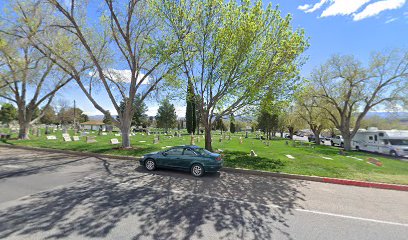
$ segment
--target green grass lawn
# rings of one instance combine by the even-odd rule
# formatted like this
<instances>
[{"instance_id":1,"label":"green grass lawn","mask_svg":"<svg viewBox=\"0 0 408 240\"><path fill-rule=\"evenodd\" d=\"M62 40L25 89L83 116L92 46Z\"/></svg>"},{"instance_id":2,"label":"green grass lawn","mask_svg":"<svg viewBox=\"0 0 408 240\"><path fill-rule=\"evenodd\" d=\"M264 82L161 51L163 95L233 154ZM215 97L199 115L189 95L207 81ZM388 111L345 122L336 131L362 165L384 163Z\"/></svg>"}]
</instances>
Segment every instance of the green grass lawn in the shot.
<instances>
[{"instance_id":1,"label":"green grass lawn","mask_svg":"<svg viewBox=\"0 0 408 240\"><path fill-rule=\"evenodd\" d=\"M345 178L349 179L380 182L403 184L408 184L408 162L401 161L388 157L359 152L350 152L345 156L339 154L339 148L327 146L319 146L312 144L306 143L293 146L290 140L286 145L286 140L283 139L270 141L270 146L265 145L261 140L255 139L254 135L250 135L250 138L245 139L244 134L238 133L233 135L230 141L226 139L219 143L220 135L213 135L213 145L214 149L222 149L225 156L225 166L239 168L253 169L278 172L327 177ZM142 156L143 154L164 149L168 146L173 146L186 144L190 144L190 136L184 134L181 138L175 137L169 137L161 135L159 144L153 144L153 135L143 137L140 133L135 136L131 136L131 142L134 149L129 150L119 149L120 145L110 145L110 138L117 138L121 142L121 137L116 137L112 135L104 136L96 136L98 133L93 133L96 137L97 143L85 143L85 137L81 137L81 141L75 142L63 142L60 130L59 132L52 134L57 136L58 140L47 140L44 135L38 138L32 135L31 140L8 140L7 144L60 149L117 155L138 156ZM384 165L380 167L367 163L368 157L373 157L381 161ZM196 145L204 146L204 138L200 135L199 140L195 141ZM258 157L252 157L249 156L250 150L254 150ZM239 143L239 136L243 137L243 144ZM290 159L285 155L292 155L295 159ZM322 157L331 158L326 159Z\"/></svg>"}]
</instances>

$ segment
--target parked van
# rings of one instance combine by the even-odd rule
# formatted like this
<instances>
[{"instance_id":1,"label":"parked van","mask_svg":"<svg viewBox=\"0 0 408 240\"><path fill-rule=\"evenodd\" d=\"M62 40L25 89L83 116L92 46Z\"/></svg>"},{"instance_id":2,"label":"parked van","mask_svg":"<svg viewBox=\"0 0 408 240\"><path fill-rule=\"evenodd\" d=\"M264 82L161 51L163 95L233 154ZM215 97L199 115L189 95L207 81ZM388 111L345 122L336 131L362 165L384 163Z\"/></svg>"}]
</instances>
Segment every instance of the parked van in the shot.
<instances>
[{"instance_id":1,"label":"parked van","mask_svg":"<svg viewBox=\"0 0 408 240\"><path fill-rule=\"evenodd\" d=\"M353 138L351 144L354 149L385 154L397 157L408 157L408 131L396 130L379 130L376 128L369 128L366 130L362 129L357 132Z\"/></svg>"}]
</instances>

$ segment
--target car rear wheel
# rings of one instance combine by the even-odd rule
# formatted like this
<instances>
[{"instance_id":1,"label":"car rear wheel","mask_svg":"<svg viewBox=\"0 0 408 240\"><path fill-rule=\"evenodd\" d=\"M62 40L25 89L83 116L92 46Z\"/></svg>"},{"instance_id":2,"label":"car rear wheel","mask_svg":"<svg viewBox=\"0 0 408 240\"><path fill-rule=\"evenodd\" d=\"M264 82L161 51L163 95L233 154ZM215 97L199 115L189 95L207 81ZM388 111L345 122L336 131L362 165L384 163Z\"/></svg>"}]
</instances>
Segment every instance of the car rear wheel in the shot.
<instances>
[{"instance_id":1,"label":"car rear wheel","mask_svg":"<svg viewBox=\"0 0 408 240\"><path fill-rule=\"evenodd\" d=\"M204 169L202 165L198 164L193 164L191 168L191 172L193 176L197 177L201 177L204 173Z\"/></svg>"},{"instance_id":2,"label":"car rear wheel","mask_svg":"<svg viewBox=\"0 0 408 240\"><path fill-rule=\"evenodd\" d=\"M341 143L340 146L342 148L344 148L344 143Z\"/></svg>"},{"instance_id":3,"label":"car rear wheel","mask_svg":"<svg viewBox=\"0 0 408 240\"><path fill-rule=\"evenodd\" d=\"M393 157L398 157L398 153L397 155L396 150L395 152L394 150L390 152L390 155Z\"/></svg>"},{"instance_id":4,"label":"car rear wheel","mask_svg":"<svg viewBox=\"0 0 408 240\"><path fill-rule=\"evenodd\" d=\"M333 141L331 141L331 146L334 146L335 145Z\"/></svg>"},{"instance_id":5,"label":"car rear wheel","mask_svg":"<svg viewBox=\"0 0 408 240\"><path fill-rule=\"evenodd\" d=\"M145 162L145 167L148 171L152 171L156 169L156 164L154 160L152 159L147 159Z\"/></svg>"}]
</instances>

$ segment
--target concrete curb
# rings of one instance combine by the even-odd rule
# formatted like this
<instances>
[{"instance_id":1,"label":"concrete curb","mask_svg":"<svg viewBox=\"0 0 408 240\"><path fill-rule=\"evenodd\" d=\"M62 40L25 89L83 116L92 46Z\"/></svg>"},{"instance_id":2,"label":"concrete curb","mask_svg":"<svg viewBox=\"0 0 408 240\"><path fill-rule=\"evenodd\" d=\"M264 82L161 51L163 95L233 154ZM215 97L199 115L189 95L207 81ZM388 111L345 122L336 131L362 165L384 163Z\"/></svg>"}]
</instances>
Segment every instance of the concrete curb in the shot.
<instances>
[{"instance_id":1,"label":"concrete curb","mask_svg":"<svg viewBox=\"0 0 408 240\"><path fill-rule=\"evenodd\" d=\"M262 171L260 170L255 170L236 168L223 167L221 171L225 172L246 174L262 176L266 176L310 181L326 183L345 185L363 187L373 188L394 190L403 191L408 191L408 185L403 185L382 183L361 181L333 178L301 175L282 173ZM108 158L123 160L137 161L138 157L121 156L113 155L92 153L86 152L82 152L67 150L52 149L21 146L0 144L0 147L18 149L39 151L53 153L69 154L73 155L93 157Z\"/></svg>"},{"instance_id":2,"label":"concrete curb","mask_svg":"<svg viewBox=\"0 0 408 240\"><path fill-rule=\"evenodd\" d=\"M281 173L256 170L245 169L224 167L220 171L235 173L249 174L254 175L263 176L267 176L283 178L311 181L318 182L336 184L353 186L373 188L393 190L404 191L408 191L408 185L403 185L382 183L361 181L344 179L333 178L313 176L300 175Z\"/></svg>"},{"instance_id":3,"label":"concrete curb","mask_svg":"<svg viewBox=\"0 0 408 240\"><path fill-rule=\"evenodd\" d=\"M67 154L81 156L94 157L105 158L109 158L121 160L130 160L134 161L138 160L139 157L120 156L114 155L102 154L86 152L82 152L69 150L65 150L46 148L42 148L32 147L22 146L10 145L0 144L0 147L6 148L10 148L27 150L42 151L42 152L55 153Z\"/></svg>"}]
</instances>

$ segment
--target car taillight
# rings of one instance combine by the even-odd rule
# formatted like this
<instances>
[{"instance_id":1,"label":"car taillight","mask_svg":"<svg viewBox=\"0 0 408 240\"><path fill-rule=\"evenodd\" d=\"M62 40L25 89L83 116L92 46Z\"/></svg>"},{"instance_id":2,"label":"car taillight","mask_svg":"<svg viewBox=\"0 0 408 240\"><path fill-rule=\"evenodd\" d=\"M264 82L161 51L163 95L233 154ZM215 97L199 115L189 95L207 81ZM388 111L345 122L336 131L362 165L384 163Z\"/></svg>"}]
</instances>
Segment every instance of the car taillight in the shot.
<instances>
[{"instance_id":1,"label":"car taillight","mask_svg":"<svg viewBox=\"0 0 408 240\"><path fill-rule=\"evenodd\" d=\"M221 161L222 160L221 156L220 156L216 158L217 161Z\"/></svg>"}]
</instances>

